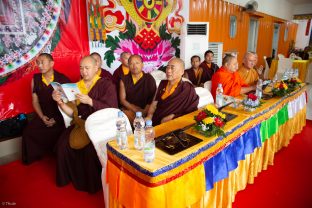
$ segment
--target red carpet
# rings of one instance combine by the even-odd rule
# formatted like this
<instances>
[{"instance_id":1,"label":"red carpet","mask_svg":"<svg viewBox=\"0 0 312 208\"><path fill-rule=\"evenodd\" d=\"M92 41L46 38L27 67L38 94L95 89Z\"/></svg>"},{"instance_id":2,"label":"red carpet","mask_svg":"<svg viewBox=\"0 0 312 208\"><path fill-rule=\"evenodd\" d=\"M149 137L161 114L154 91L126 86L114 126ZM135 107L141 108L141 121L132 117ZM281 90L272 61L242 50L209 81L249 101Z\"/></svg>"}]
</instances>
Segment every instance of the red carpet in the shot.
<instances>
[{"instance_id":1,"label":"red carpet","mask_svg":"<svg viewBox=\"0 0 312 208\"><path fill-rule=\"evenodd\" d=\"M274 166L269 166L268 170L261 172L255 180L255 183L247 186L245 190L241 191L236 195L236 199L233 204L233 208L293 208L312 208L312 196L311 192L312 182L312 121L307 121L307 125L303 130L301 134L294 137L288 147L283 149L275 155ZM0 207L4 207L3 205L7 204L16 205L13 207L73 207L75 208L86 207L90 208L95 207L104 207L103 196L102 192L93 195L75 190L72 185L60 188L56 187L55 182L55 159L48 157L29 166L24 166L18 161L5 165L0 167Z\"/></svg>"},{"instance_id":2,"label":"red carpet","mask_svg":"<svg viewBox=\"0 0 312 208\"><path fill-rule=\"evenodd\" d=\"M104 207L103 193L101 191L93 195L75 190L71 184L60 188L55 185L55 162L54 158L49 157L25 167L20 161L14 162L0 167L0 203L0 207L11 207L48 208L52 207L81 208L93 208ZM10 203L16 206L1 206L4 203Z\"/></svg>"},{"instance_id":3,"label":"red carpet","mask_svg":"<svg viewBox=\"0 0 312 208\"><path fill-rule=\"evenodd\" d=\"M307 125L300 134L295 136L291 141L288 147L284 148L275 155L274 166L269 166L268 170L261 172L252 184L247 185L246 189L237 193L233 207L234 208L308 208L312 208L312 126L312 121L307 120Z\"/></svg>"}]
</instances>

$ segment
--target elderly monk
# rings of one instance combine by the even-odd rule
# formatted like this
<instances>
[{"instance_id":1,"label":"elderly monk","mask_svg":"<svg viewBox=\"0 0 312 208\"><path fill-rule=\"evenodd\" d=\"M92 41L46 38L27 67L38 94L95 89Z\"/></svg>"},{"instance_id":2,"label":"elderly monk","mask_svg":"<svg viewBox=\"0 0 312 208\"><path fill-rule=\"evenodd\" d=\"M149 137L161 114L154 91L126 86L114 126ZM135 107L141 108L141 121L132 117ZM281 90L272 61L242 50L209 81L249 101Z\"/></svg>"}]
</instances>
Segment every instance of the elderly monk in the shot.
<instances>
[{"instance_id":1,"label":"elderly monk","mask_svg":"<svg viewBox=\"0 0 312 208\"><path fill-rule=\"evenodd\" d=\"M156 83L153 77L149 74L142 72L143 66L143 61L141 56L137 55L132 55L129 59L129 65L130 73L127 75L121 78L120 82L119 95L120 100L123 110L129 119L130 123L132 124L135 117L135 112L141 111L144 117L146 115L149 107L152 101L155 94L157 88Z\"/></svg>"},{"instance_id":2,"label":"elderly monk","mask_svg":"<svg viewBox=\"0 0 312 208\"><path fill-rule=\"evenodd\" d=\"M39 55L36 61L37 64L41 73L34 74L31 84L32 94L32 101L33 107L36 113L33 120L28 124L23 133L22 142L22 160L24 164L29 164L36 160L41 158L44 154L52 151L59 137L65 128L64 121L55 101L52 98L53 87L49 84L52 82L66 83L70 81L66 76L58 72L53 69L54 64L53 57L49 54L43 53Z\"/></svg>"},{"instance_id":3,"label":"elderly monk","mask_svg":"<svg viewBox=\"0 0 312 208\"><path fill-rule=\"evenodd\" d=\"M203 68L203 73L201 82L204 83L207 81L210 81L213 75L219 68L217 64L213 63L213 59L214 55L213 51L209 50L207 50L204 55L205 60L200 64L200 67Z\"/></svg>"},{"instance_id":4,"label":"elderly monk","mask_svg":"<svg viewBox=\"0 0 312 208\"><path fill-rule=\"evenodd\" d=\"M76 132L75 130L80 127L81 131L80 138L88 138L84 129L84 122L93 112L106 108L117 108L117 96L116 89L112 81L102 78L97 75L98 70L96 60L90 56L87 56L82 59L80 63L80 71L82 79L77 84L81 93L76 95L76 103L64 103L62 100L61 95L58 91L54 91L52 95L54 100L58 103L59 107L69 116L73 117L72 125L65 130L59 139L56 148L57 159L56 168L56 182L58 186L64 186L71 181L76 189L90 193L94 193L101 189L101 165L94 147L90 141L81 147L78 148L73 146L71 142L72 136L71 132Z\"/></svg>"},{"instance_id":5,"label":"elderly monk","mask_svg":"<svg viewBox=\"0 0 312 208\"><path fill-rule=\"evenodd\" d=\"M194 86L199 86L203 85L202 78L203 70L200 66L200 57L196 55L195 55L191 57L191 63L192 67L189 69L185 70L184 77L190 80Z\"/></svg>"},{"instance_id":6,"label":"elderly monk","mask_svg":"<svg viewBox=\"0 0 312 208\"><path fill-rule=\"evenodd\" d=\"M241 77L245 82L245 83L249 85L253 85L257 83L258 80L260 75L261 75L263 70L263 66L260 66L256 71L255 67L257 63L258 59L257 55L255 53L251 52L247 52L244 56L242 65L239 69L238 72ZM260 78L262 78L261 76Z\"/></svg>"},{"instance_id":7,"label":"elderly monk","mask_svg":"<svg viewBox=\"0 0 312 208\"><path fill-rule=\"evenodd\" d=\"M103 78L108 78L106 79L112 80L113 78L112 74L108 71L102 68L101 69L102 63L102 59L100 54L96 52L94 52L89 55L94 58L96 60L97 64L98 71L98 75Z\"/></svg>"},{"instance_id":8,"label":"elderly monk","mask_svg":"<svg viewBox=\"0 0 312 208\"><path fill-rule=\"evenodd\" d=\"M160 83L153 101L148 111L148 115L145 120L152 119L153 125L157 125L168 121L183 115L191 112L197 110L197 106L199 102L199 98L195 91L194 87L191 83L182 81L182 77L184 73L185 68L184 63L181 59L177 58L172 58L169 62L166 68L166 74L167 80L162 80Z\"/></svg>"},{"instance_id":9,"label":"elderly monk","mask_svg":"<svg viewBox=\"0 0 312 208\"><path fill-rule=\"evenodd\" d=\"M222 84L223 90L225 95L234 96L234 97L248 92L256 89L256 87L247 85L244 81L239 75L237 71L238 65L237 59L235 56L231 55L226 55L223 59L222 63L222 67L213 75L212 80L212 87L211 92L215 100L217 86L220 82Z\"/></svg>"}]
</instances>

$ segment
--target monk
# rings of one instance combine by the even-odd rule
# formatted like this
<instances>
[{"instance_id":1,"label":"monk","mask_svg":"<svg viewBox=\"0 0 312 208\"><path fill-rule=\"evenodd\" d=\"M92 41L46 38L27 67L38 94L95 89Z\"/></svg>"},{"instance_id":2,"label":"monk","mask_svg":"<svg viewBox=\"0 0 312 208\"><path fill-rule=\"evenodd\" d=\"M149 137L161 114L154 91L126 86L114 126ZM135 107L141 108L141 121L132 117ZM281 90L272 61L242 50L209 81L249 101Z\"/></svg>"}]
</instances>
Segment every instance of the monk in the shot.
<instances>
[{"instance_id":1,"label":"monk","mask_svg":"<svg viewBox=\"0 0 312 208\"><path fill-rule=\"evenodd\" d=\"M166 74L167 80L162 80L160 83L155 95L154 100L149 108L148 114L145 120L152 119L153 125L157 125L171 120L191 112L197 110L197 106L199 102L199 98L195 91L194 87L191 83L182 81L182 77L184 73L185 66L183 60L176 58L172 58L168 63L166 70Z\"/></svg>"},{"instance_id":2,"label":"monk","mask_svg":"<svg viewBox=\"0 0 312 208\"><path fill-rule=\"evenodd\" d=\"M257 54L256 54L252 52L247 52L244 56L242 65L238 70L238 72L241 77L245 82L246 84L251 85L255 85L259 79L259 78L263 79L262 75L263 67L264 66L260 66L256 71L255 67L257 63L258 59Z\"/></svg>"},{"instance_id":3,"label":"monk","mask_svg":"<svg viewBox=\"0 0 312 208\"><path fill-rule=\"evenodd\" d=\"M89 55L91 56L96 60L98 69L98 75L103 78L108 78L106 79L112 80L113 78L112 74L108 71L102 68L101 69L102 63L102 59L100 54L96 52L94 52Z\"/></svg>"},{"instance_id":4,"label":"monk","mask_svg":"<svg viewBox=\"0 0 312 208\"><path fill-rule=\"evenodd\" d=\"M213 51L209 50L207 50L204 55L205 56L205 60L200 64L200 67L203 68L203 73L201 82L204 83L207 81L210 81L213 75L219 68L219 66L217 64L213 63L213 59L214 55Z\"/></svg>"},{"instance_id":5,"label":"monk","mask_svg":"<svg viewBox=\"0 0 312 208\"><path fill-rule=\"evenodd\" d=\"M189 69L185 70L184 77L190 80L194 86L198 87L199 86L203 86L202 78L203 70L200 66L200 57L196 55L195 55L191 57L191 63L192 67Z\"/></svg>"},{"instance_id":6,"label":"monk","mask_svg":"<svg viewBox=\"0 0 312 208\"><path fill-rule=\"evenodd\" d=\"M141 56L137 55L132 55L129 59L129 65L130 73L127 75L121 78L120 82L119 95L122 107L123 110L129 119L130 123L132 124L134 120L135 116L135 112L142 112L142 115L145 117L155 94L157 88L156 86L156 82L153 77L149 74L142 71L143 67L143 61Z\"/></svg>"},{"instance_id":7,"label":"monk","mask_svg":"<svg viewBox=\"0 0 312 208\"><path fill-rule=\"evenodd\" d=\"M64 103L59 92L57 91L53 91L52 97L58 104L61 109L69 116L73 117L72 125L65 130L59 139L56 148L57 159L56 166L56 182L58 186L64 186L71 181L76 189L90 193L94 193L101 189L101 170L102 168L95 149L92 143L90 142L84 147L77 149L72 147L70 137L71 139L71 131L79 125L78 121L85 120L93 113L101 109L110 108L117 108L117 96L116 89L112 81L102 78L97 75L98 71L96 60L90 56L85 56L80 63L80 71L82 79L77 84L81 93L76 95L76 103ZM81 135L86 134L84 129ZM76 109L72 107L76 105Z\"/></svg>"},{"instance_id":8,"label":"monk","mask_svg":"<svg viewBox=\"0 0 312 208\"><path fill-rule=\"evenodd\" d=\"M35 114L33 119L24 130L22 138L22 160L24 164L29 164L41 158L47 153L52 151L58 139L65 127L64 121L55 101L52 98L53 87L49 84L52 82L66 83L70 81L66 76L53 69L54 63L53 57L49 54L43 53L39 55L36 61L37 64L41 73L34 74L31 84L32 96L32 104L36 114Z\"/></svg>"},{"instance_id":9,"label":"monk","mask_svg":"<svg viewBox=\"0 0 312 208\"><path fill-rule=\"evenodd\" d=\"M129 74L129 69L128 60L131 55L129 52L122 52L120 56L121 65L114 71L113 75L113 79L117 87L118 85L119 87L119 82L122 77L128 74Z\"/></svg>"},{"instance_id":10,"label":"monk","mask_svg":"<svg viewBox=\"0 0 312 208\"><path fill-rule=\"evenodd\" d=\"M232 55L226 55L223 59L222 63L222 67L213 75L212 80L212 85L211 92L215 100L216 92L216 90L219 83L221 83L223 88L223 94L225 95L234 96L234 97L251 91L256 89L255 85L251 86L247 85L244 81L239 75L237 71L238 67L238 63L236 57Z\"/></svg>"}]
</instances>

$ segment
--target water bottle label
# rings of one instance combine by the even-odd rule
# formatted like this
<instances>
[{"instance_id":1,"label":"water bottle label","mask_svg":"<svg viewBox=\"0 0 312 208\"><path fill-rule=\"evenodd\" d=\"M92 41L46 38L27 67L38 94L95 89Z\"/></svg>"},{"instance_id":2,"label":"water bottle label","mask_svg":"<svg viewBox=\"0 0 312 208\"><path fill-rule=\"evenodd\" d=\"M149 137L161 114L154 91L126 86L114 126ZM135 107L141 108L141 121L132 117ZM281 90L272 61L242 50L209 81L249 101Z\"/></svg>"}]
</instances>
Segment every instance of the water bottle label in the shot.
<instances>
[{"instance_id":1,"label":"water bottle label","mask_svg":"<svg viewBox=\"0 0 312 208\"><path fill-rule=\"evenodd\" d=\"M120 138L121 142L120 149L126 149L128 145L128 143L127 139L128 141L127 134L124 130L124 132L120 132Z\"/></svg>"},{"instance_id":2,"label":"water bottle label","mask_svg":"<svg viewBox=\"0 0 312 208\"><path fill-rule=\"evenodd\" d=\"M150 142L150 143L145 146L144 151L144 160L147 162L152 162L154 160L155 156L155 146L154 144Z\"/></svg>"}]
</instances>

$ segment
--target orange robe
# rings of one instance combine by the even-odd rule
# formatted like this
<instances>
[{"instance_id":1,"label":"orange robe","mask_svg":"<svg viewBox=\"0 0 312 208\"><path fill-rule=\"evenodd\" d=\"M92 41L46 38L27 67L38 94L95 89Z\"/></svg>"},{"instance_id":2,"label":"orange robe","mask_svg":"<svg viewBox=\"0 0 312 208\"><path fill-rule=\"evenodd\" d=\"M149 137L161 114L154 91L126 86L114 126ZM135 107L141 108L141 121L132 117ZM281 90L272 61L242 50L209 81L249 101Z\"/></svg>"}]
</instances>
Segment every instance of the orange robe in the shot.
<instances>
[{"instance_id":1,"label":"orange robe","mask_svg":"<svg viewBox=\"0 0 312 208\"><path fill-rule=\"evenodd\" d=\"M247 67L241 66L243 67L239 68L238 72L241 77L245 82L246 84L251 85L256 84L259 78L259 74L258 73L254 68L250 69L245 68Z\"/></svg>"},{"instance_id":2,"label":"orange robe","mask_svg":"<svg viewBox=\"0 0 312 208\"><path fill-rule=\"evenodd\" d=\"M217 85L218 87L218 83L221 83L223 88L224 94L224 95L235 96L233 97L240 95L241 88L247 86L248 86L240 76L237 72L232 73L223 67L222 67L213 75L212 80L212 85L211 92L215 100Z\"/></svg>"}]
</instances>

